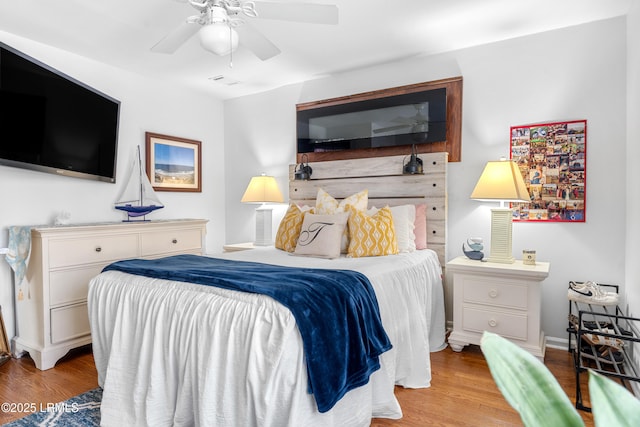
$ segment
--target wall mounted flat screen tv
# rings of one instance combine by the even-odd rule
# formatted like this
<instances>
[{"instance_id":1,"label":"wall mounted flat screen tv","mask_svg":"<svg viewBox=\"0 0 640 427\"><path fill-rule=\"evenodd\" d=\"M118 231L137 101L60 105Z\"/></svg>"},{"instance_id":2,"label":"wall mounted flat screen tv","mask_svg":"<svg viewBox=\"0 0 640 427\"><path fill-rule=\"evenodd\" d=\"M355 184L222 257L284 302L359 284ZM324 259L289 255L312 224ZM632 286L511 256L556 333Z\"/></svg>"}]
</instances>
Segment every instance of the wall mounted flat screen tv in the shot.
<instances>
[{"instance_id":1,"label":"wall mounted flat screen tv","mask_svg":"<svg viewBox=\"0 0 640 427\"><path fill-rule=\"evenodd\" d=\"M115 183L116 171L118 127L120 102L0 42L0 165L10 166L75 177Z\"/></svg>"}]
</instances>

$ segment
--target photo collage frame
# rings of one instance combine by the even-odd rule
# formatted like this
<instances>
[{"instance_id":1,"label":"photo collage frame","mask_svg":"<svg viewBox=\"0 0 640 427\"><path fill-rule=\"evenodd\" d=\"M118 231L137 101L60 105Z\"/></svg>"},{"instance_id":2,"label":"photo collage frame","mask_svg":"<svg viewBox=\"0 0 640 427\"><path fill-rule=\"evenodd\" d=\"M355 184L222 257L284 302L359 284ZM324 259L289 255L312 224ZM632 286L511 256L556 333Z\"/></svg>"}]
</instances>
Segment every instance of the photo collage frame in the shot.
<instances>
[{"instance_id":1,"label":"photo collage frame","mask_svg":"<svg viewBox=\"0 0 640 427\"><path fill-rule=\"evenodd\" d=\"M570 121L538 124L510 127L510 146L511 158L518 164L531 198L531 203L512 203L515 221L546 222L550 221L571 222L584 222L586 215L586 138L587 124L586 120Z\"/></svg>"}]
</instances>

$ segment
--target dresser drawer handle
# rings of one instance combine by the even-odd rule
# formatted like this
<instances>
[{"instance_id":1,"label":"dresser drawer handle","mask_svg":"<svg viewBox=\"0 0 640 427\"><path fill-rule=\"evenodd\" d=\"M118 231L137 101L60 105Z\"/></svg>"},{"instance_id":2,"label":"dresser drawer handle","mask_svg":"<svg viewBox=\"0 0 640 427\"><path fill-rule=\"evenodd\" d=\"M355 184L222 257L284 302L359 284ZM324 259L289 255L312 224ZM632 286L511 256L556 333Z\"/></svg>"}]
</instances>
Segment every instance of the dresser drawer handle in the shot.
<instances>
[{"instance_id":1,"label":"dresser drawer handle","mask_svg":"<svg viewBox=\"0 0 640 427\"><path fill-rule=\"evenodd\" d=\"M175 244L177 244L178 240L177 242L177 239L173 238L175 239L172 239L172 243Z\"/></svg>"},{"instance_id":2,"label":"dresser drawer handle","mask_svg":"<svg viewBox=\"0 0 640 427\"><path fill-rule=\"evenodd\" d=\"M497 289L491 289L489 292L489 296L492 298L497 298L499 295L499 293Z\"/></svg>"},{"instance_id":3,"label":"dresser drawer handle","mask_svg":"<svg viewBox=\"0 0 640 427\"><path fill-rule=\"evenodd\" d=\"M490 319L488 322L489 326L491 327L495 327L499 324L498 323L495 319Z\"/></svg>"},{"instance_id":4,"label":"dresser drawer handle","mask_svg":"<svg viewBox=\"0 0 640 427\"><path fill-rule=\"evenodd\" d=\"M101 252L102 248L98 246L98 247L95 248L95 252L99 252L97 253Z\"/></svg>"}]
</instances>

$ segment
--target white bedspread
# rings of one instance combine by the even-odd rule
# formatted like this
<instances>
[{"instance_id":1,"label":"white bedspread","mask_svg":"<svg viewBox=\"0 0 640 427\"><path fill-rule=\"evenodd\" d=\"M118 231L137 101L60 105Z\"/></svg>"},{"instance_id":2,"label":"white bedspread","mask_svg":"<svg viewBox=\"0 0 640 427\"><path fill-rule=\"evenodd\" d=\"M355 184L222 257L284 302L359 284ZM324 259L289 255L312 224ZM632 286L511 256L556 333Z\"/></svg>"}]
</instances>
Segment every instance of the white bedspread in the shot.
<instances>
[{"instance_id":1,"label":"white bedspread","mask_svg":"<svg viewBox=\"0 0 640 427\"><path fill-rule=\"evenodd\" d=\"M355 270L366 274L375 289L384 326L394 348L381 356L381 369L373 374L368 384L350 391L327 413L318 413L312 394L307 394L307 375L300 334L290 311L269 297L192 284L153 279L112 271L101 274L91 281L88 300L94 351L99 383L104 389L101 409L102 425L119 427L140 425L161 426L368 426L372 417L399 418L403 415L393 392L394 384L414 388L430 386L431 376L429 352L445 348L445 318L440 266L434 252L426 250L386 257L330 260L292 256L272 248L261 248L254 250L224 254L219 257L282 265Z\"/></svg>"}]
</instances>

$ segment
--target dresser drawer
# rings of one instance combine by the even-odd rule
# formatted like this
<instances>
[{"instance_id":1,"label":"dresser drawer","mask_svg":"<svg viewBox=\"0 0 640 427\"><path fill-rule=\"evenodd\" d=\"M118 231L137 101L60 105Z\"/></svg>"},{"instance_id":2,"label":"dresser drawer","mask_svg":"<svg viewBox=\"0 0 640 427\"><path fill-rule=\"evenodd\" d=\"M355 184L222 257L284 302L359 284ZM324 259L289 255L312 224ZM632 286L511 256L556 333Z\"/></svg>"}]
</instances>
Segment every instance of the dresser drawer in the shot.
<instances>
[{"instance_id":1,"label":"dresser drawer","mask_svg":"<svg viewBox=\"0 0 640 427\"><path fill-rule=\"evenodd\" d=\"M484 331L492 332L508 338L512 338L527 341L527 317L524 315L518 315L488 310L484 310L472 307L465 307L463 310L463 329L467 331L476 332L480 333Z\"/></svg>"},{"instance_id":2,"label":"dresser drawer","mask_svg":"<svg viewBox=\"0 0 640 427\"><path fill-rule=\"evenodd\" d=\"M50 268L55 268L85 264L96 263L105 263L111 261L137 257L138 253L138 236L134 234L127 235L95 236L85 238L69 239L52 239L49 243L49 264Z\"/></svg>"},{"instance_id":3,"label":"dresser drawer","mask_svg":"<svg viewBox=\"0 0 640 427\"><path fill-rule=\"evenodd\" d=\"M50 306L54 307L67 304L86 301L88 292L88 284L91 279L100 273L104 264L91 266L87 268L78 268L66 270L60 270L52 271L49 275L49 290Z\"/></svg>"},{"instance_id":4,"label":"dresser drawer","mask_svg":"<svg viewBox=\"0 0 640 427\"><path fill-rule=\"evenodd\" d=\"M88 315L87 304L83 303L74 305L51 309L51 340L52 344L83 336L90 335L90 325Z\"/></svg>"},{"instance_id":5,"label":"dresser drawer","mask_svg":"<svg viewBox=\"0 0 640 427\"><path fill-rule=\"evenodd\" d=\"M464 277L463 289L464 302L469 303L475 303L512 308L522 310L527 310L527 296L528 290L526 286L513 285L495 280L488 280L476 277Z\"/></svg>"},{"instance_id":6,"label":"dresser drawer","mask_svg":"<svg viewBox=\"0 0 640 427\"><path fill-rule=\"evenodd\" d=\"M142 256L151 256L161 254L183 253L187 252L192 253L201 253L202 245L202 234L200 229L188 229L186 230L162 231L145 233L141 235L141 252Z\"/></svg>"}]
</instances>

